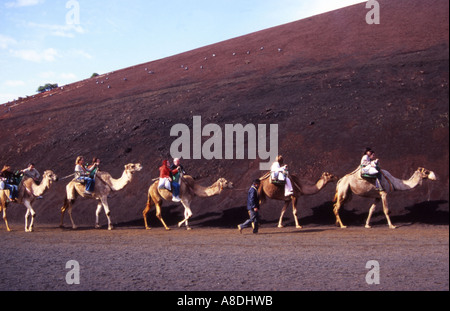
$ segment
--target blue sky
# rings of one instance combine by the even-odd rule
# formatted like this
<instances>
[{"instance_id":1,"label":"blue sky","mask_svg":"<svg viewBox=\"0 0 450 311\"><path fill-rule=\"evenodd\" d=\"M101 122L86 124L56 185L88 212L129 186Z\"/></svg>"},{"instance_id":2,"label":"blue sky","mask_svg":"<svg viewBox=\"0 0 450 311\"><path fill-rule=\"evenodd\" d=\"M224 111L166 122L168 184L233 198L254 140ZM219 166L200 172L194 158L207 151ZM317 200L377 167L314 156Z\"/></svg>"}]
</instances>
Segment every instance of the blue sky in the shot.
<instances>
[{"instance_id":1,"label":"blue sky","mask_svg":"<svg viewBox=\"0 0 450 311\"><path fill-rule=\"evenodd\" d=\"M0 104L17 98L35 94L38 86L48 83L58 83L60 86L88 78L94 71L100 74L169 56L260 30L298 20L306 17L365 1L357 0L209 0L165 0L98 0L0 0Z\"/></svg>"}]
</instances>

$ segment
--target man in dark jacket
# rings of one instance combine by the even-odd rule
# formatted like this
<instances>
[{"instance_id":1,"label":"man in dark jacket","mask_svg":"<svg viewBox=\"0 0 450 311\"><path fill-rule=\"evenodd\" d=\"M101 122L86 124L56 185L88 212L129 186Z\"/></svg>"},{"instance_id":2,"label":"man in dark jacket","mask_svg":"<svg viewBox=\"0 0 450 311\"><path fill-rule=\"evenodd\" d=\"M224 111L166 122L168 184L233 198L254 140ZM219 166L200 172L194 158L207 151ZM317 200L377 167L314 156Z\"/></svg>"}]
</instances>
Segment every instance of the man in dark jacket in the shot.
<instances>
[{"instance_id":1,"label":"man in dark jacket","mask_svg":"<svg viewBox=\"0 0 450 311\"><path fill-rule=\"evenodd\" d=\"M238 225L238 229L241 234L243 229L249 227L251 223L253 227L253 232L254 234L258 233L259 221L260 216L259 215L259 204L258 189L260 185L260 179L254 179L253 183L248 192L247 203L247 208L250 218L242 224Z\"/></svg>"}]
</instances>

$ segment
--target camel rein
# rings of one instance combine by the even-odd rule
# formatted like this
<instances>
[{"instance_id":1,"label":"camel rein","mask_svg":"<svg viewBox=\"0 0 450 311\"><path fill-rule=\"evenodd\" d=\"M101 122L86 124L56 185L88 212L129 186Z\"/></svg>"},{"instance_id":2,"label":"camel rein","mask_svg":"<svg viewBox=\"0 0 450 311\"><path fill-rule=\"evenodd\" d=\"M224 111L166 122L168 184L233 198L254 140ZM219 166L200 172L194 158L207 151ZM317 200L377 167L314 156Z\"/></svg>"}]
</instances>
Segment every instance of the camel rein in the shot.
<instances>
[{"instance_id":1,"label":"camel rein","mask_svg":"<svg viewBox=\"0 0 450 311\"><path fill-rule=\"evenodd\" d=\"M75 173L73 173L64 177L60 178L60 180L64 180L75 175Z\"/></svg>"},{"instance_id":2,"label":"camel rein","mask_svg":"<svg viewBox=\"0 0 450 311\"><path fill-rule=\"evenodd\" d=\"M104 183L112 190L113 190L110 185L103 180L100 176L96 175L95 177L99 179ZM60 180L64 180L74 176L76 174L74 173L71 174L64 177L60 178Z\"/></svg>"},{"instance_id":3,"label":"camel rein","mask_svg":"<svg viewBox=\"0 0 450 311\"><path fill-rule=\"evenodd\" d=\"M394 191L394 188L392 183L391 182L383 172L381 169L380 171L382 175L387 181L390 187L390 190L393 191Z\"/></svg>"}]
</instances>

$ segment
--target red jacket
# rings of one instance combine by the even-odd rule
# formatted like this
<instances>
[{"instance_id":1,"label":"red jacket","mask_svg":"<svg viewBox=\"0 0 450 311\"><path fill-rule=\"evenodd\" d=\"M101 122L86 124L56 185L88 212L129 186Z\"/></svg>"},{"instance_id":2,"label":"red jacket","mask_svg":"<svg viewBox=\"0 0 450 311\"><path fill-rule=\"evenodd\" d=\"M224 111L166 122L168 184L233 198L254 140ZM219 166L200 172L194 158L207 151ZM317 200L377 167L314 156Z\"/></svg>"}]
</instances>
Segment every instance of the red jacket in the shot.
<instances>
[{"instance_id":1,"label":"red jacket","mask_svg":"<svg viewBox=\"0 0 450 311\"><path fill-rule=\"evenodd\" d=\"M158 177L163 178L172 178L172 174L176 174L178 171L178 169L170 170L170 169L167 165L168 161L166 160L164 160L162 165L160 168L159 166L160 176Z\"/></svg>"}]
</instances>

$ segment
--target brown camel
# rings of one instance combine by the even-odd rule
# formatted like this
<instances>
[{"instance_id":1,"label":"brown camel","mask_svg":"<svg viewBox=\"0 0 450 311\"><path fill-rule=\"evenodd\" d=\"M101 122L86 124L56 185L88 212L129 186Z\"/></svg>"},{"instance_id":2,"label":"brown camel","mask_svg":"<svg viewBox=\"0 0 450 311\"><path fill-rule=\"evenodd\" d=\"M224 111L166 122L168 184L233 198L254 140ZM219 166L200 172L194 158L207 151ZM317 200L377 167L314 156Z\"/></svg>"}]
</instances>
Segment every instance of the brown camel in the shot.
<instances>
[{"instance_id":1,"label":"brown camel","mask_svg":"<svg viewBox=\"0 0 450 311\"><path fill-rule=\"evenodd\" d=\"M367 179L361 177L360 168L357 169L351 173L346 175L339 180L337 184L335 197L334 198L334 213L336 217L336 224L343 228L347 228L343 224L339 216L339 210L345 202L350 201L352 193L364 197L374 198L375 200L369 210L369 214L365 226L367 228L371 228L370 223L370 219L377 203L382 200L383 210L389 226L389 228L393 229L397 228L391 223L389 216L389 212L387 200L387 194L396 191L410 190L421 184L423 179L437 180L435 173L426 169L419 167L408 180L403 180L395 178L387 170L381 170L382 174L381 183L383 191L376 190L375 183Z\"/></svg>"},{"instance_id":2,"label":"brown camel","mask_svg":"<svg viewBox=\"0 0 450 311\"><path fill-rule=\"evenodd\" d=\"M85 185L73 180L66 186L66 195L64 199L64 203L61 209L61 220L60 227L63 227L63 222L65 211L67 210L72 224L72 228L76 229L77 227L74 222L72 216L72 207L78 195L87 199L93 199L97 201L96 219L95 228L100 228L99 221L99 215L103 206L103 208L108 220L108 231L113 229L110 216L110 211L107 199L111 191L119 191L132 181L133 175L136 172L140 171L142 167L140 163L135 164L131 163L124 166L124 170L121 177L117 179L112 178L110 174L106 172L98 171L95 180L95 188L92 194L85 193Z\"/></svg>"},{"instance_id":3,"label":"brown camel","mask_svg":"<svg viewBox=\"0 0 450 311\"><path fill-rule=\"evenodd\" d=\"M57 175L50 170L44 172L42 181L38 186L32 178L24 177L19 189L19 196L15 202L24 205L27 209L25 216L25 232L32 232L33 230L34 219L36 214L32 206L37 197L42 196L50 187L54 181L57 181ZM3 211L3 217L6 225L7 231L11 231L7 221L6 209L8 204L7 200L9 196L9 190L0 190L0 211L4 210ZM30 224L28 226L28 219L31 214Z\"/></svg>"},{"instance_id":4,"label":"brown camel","mask_svg":"<svg viewBox=\"0 0 450 311\"><path fill-rule=\"evenodd\" d=\"M184 219L178 223L178 227L181 227L185 223L187 230L191 229L188 224L188 220L192 216L191 203L195 196L200 197L211 197L220 194L225 189L233 188L233 184L225 179L224 178L220 178L209 187L204 187L197 184L192 177L188 175L184 175L180 180L180 196L181 202L184 207ZM156 208L156 216L162 223L166 230L171 230L165 223L161 215L161 207L163 199L167 201L172 201L172 196L171 192L165 189L158 189L158 179L149 187L147 204L143 212L145 227L147 230L152 229L148 226L147 219L147 215L151 209L151 205L154 204Z\"/></svg>"},{"instance_id":5,"label":"brown camel","mask_svg":"<svg viewBox=\"0 0 450 311\"><path fill-rule=\"evenodd\" d=\"M284 201L284 205L282 209L278 224L279 229L283 227L282 220L288 205L292 201L293 212L296 228L303 228L299 225L296 206L298 198L302 195L310 195L315 194L325 187L327 183L337 180L337 177L330 173L324 172L315 184L311 185L312 184L301 183L295 175L288 176L291 180L293 188L293 195L286 197L284 194L284 186L275 185L271 183L270 177L270 173L265 174L264 176L260 178L261 182L258 192L262 203L267 197L271 199Z\"/></svg>"}]
</instances>

